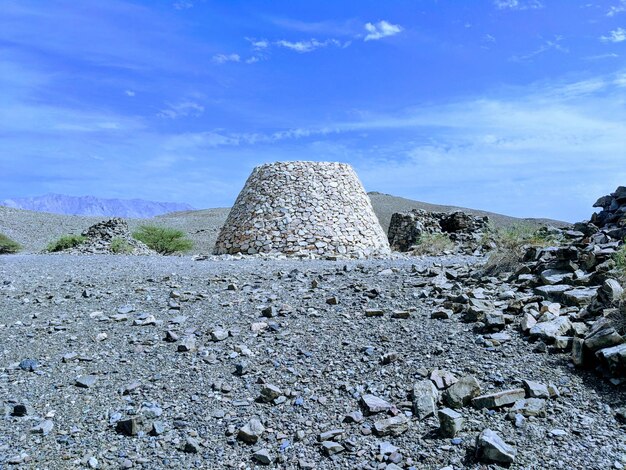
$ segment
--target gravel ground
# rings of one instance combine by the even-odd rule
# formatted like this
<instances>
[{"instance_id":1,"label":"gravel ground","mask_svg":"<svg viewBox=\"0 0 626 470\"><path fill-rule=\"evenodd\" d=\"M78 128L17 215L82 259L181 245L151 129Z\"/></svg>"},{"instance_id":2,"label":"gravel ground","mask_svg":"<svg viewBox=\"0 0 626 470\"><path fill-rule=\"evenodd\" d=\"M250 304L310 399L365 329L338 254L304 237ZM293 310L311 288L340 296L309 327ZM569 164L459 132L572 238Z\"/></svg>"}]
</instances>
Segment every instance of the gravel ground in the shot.
<instances>
[{"instance_id":1,"label":"gravel ground","mask_svg":"<svg viewBox=\"0 0 626 470\"><path fill-rule=\"evenodd\" d=\"M260 461L271 460L270 468L367 469L420 468L489 468L474 459L476 436L489 427L518 451L511 468L569 468L604 469L626 467L626 432L613 411L626 403L626 391L588 372L573 371L565 355L539 353L510 326L511 339L496 347L486 347L472 324L431 318L441 292L464 292L470 288L451 279L476 259L459 257L357 261L231 260L224 258L196 262L188 257L159 257L32 255L0 256L0 392L5 410L0 419L0 469L13 464L36 469L89 468L264 468ZM437 417L418 419L411 414L412 386L436 369L448 371L458 377L470 374L480 381L482 394L519 387L523 378L557 386L561 397L546 400L546 417L529 417L516 425L507 418L508 409L478 410L468 406L459 410L466 422L455 440L439 436ZM359 423L344 422L347 414L364 410L359 399L369 393L391 403L388 413L366 414ZM393 415L408 418L408 430L397 435L376 436L374 423ZM265 426L256 443L244 443L239 429L256 417ZM319 439L341 446L344 451L328 457ZM507 286L496 282L486 293L497 297ZM138 424L133 436L124 435L126 419ZM273 398L269 404L257 400L265 387ZM382 316L366 316L366 308L380 309ZM409 312L409 319L393 318L393 311Z\"/></svg>"}]
</instances>

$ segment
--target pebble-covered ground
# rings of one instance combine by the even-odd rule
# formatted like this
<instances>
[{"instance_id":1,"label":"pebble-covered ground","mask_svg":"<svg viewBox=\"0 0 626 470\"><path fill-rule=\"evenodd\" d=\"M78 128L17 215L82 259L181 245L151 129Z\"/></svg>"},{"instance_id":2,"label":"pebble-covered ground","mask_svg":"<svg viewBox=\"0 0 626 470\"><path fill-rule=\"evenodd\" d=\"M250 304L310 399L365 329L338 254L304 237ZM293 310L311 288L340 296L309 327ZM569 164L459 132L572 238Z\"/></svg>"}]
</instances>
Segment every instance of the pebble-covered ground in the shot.
<instances>
[{"instance_id":1,"label":"pebble-covered ground","mask_svg":"<svg viewBox=\"0 0 626 470\"><path fill-rule=\"evenodd\" d=\"M43 469L82 468L249 468L384 469L498 468L475 459L476 437L489 428L517 452L510 468L543 469L618 469L626 467L626 427L616 410L626 404L626 390L589 372L573 370L566 355L542 352L509 326L510 340L488 347L473 325L457 319L432 319L434 297L443 290L463 293L466 287L454 281L454 273L477 259L460 257L358 261L216 260L195 261L190 258L105 256L37 255L0 256L0 401L0 466ZM413 385L429 378L447 383L467 375L477 378L483 394L522 387L522 380L533 380L558 391L535 417L514 416L509 407L477 409L468 405L457 410L465 421L455 437L442 437L436 416L419 419L412 414ZM496 285L487 293L506 298ZM454 266L449 273L434 263ZM381 413L367 407L383 403Z\"/></svg>"}]
</instances>

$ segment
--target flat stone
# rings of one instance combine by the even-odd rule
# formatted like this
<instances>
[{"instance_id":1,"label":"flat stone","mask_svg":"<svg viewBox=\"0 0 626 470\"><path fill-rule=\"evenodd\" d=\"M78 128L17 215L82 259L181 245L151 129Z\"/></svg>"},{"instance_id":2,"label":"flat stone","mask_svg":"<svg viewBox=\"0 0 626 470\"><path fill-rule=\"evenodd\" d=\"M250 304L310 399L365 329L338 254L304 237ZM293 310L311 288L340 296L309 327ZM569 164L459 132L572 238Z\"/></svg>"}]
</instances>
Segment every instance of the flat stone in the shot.
<instances>
[{"instance_id":1,"label":"flat stone","mask_svg":"<svg viewBox=\"0 0 626 470\"><path fill-rule=\"evenodd\" d=\"M529 332L531 338L537 339L541 339L548 342L553 342L557 336L565 336L572 331L572 325L570 321L567 317L559 317L554 320L540 323L538 323L531 328Z\"/></svg>"},{"instance_id":2,"label":"flat stone","mask_svg":"<svg viewBox=\"0 0 626 470\"><path fill-rule=\"evenodd\" d=\"M573 281L573 273L571 272L552 269L548 269L540 273L540 278L544 284L550 285L561 284Z\"/></svg>"},{"instance_id":3,"label":"flat stone","mask_svg":"<svg viewBox=\"0 0 626 470\"><path fill-rule=\"evenodd\" d=\"M84 388L89 388L94 386L98 379L97 376L93 375L82 375L84 376L80 376L75 379L75 384L77 387Z\"/></svg>"},{"instance_id":4,"label":"flat stone","mask_svg":"<svg viewBox=\"0 0 626 470\"><path fill-rule=\"evenodd\" d=\"M519 400L514 403L509 412L510 416L515 416L516 414L520 414L525 417L537 416L538 417L546 417L545 405L546 401L540 398L528 398L526 399Z\"/></svg>"},{"instance_id":5,"label":"flat stone","mask_svg":"<svg viewBox=\"0 0 626 470\"><path fill-rule=\"evenodd\" d=\"M402 434L408 430L409 426L409 421L407 417L401 414L400 415L376 421L374 424L374 431L378 437L386 436L398 436Z\"/></svg>"},{"instance_id":6,"label":"flat stone","mask_svg":"<svg viewBox=\"0 0 626 470\"><path fill-rule=\"evenodd\" d=\"M599 318L592 326L586 335L584 341L584 347L593 352L602 349L607 348L621 344L625 342L624 338L620 335L617 332L608 319L604 318Z\"/></svg>"},{"instance_id":7,"label":"flat stone","mask_svg":"<svg viewBox=\"0 0 626 470\"><path fill-rule=\"evenodd\" d=\"M345 449L342 445L336 442L332 441L325 441L320 444L324 453L328 456L330 456L343 452Z\"/></svg>"},{"instance_id":8,"label":"flat stone","mask_svg":"<svg viewBox=\"0 0 626 470\"><path fill-rule=\"evenodd\" d=\"M548 300L555 302L560 302L562 299L565 292L573 289L573 286L565 284L558 285L547 285L538 287L534 289L534 293L543 297Z\"/></svg>"},{"instance_id":9,"label":"flat stone","mask_svg":"<svg viewBox=\"0 0 626 470\"><path fill-rule=\"evenodd\" d=\"M510 405L521 399L525 398L526 392L522 387L517 389L512 389L476 397L472 401L472 406L478 409L485 408L495 408Z\"/></svg>"},{"instance_id":10,"label":"flat stone","mask_svg":"<svg viewBox=\"0 0 626 470\"><path fill-rule=\"evenodd\" d=\"M565 304L573 306L582 306L589 305L595 297L597 293L597 288L579 288L564 292L562 297Z\"/></svg>"},{"instance_id":11,"label":"flat stone","mask_svg":"<svg viewBox=\"0 0 626 470\"><path fill-rule=\"evenodd\" d=\"M366 308L364 312L366 317L382 317L384 314L384 310L376 308Z\"/></svg>"},{"instance_id":12,"label":"flat stone","mask_svg":"<svg viewBox=\"0 0 626 470\"><path fill-rule=\"evenodd\" d=\"M366 394L361 397L361 403L368 414L373 414L382 412L386 412L392 408L392 405L388 402L376 396L370 394Z\"/></svg>"}]
</instances>

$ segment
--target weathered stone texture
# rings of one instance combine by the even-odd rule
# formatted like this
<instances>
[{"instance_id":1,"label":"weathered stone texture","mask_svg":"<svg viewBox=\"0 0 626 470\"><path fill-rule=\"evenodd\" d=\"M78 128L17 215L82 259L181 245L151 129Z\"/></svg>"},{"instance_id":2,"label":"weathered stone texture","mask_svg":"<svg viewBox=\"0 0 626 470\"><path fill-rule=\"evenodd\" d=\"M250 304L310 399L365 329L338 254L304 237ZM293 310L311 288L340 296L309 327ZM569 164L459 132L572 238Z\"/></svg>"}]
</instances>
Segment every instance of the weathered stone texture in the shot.
<instances>
[{"instance_id":1,"label":"weathered stone texture","mask_svg":"<svg viewBox=\"0 0 626 470\"><path fill-rule=\"evenodd\" d=\"M283 254L289 256L317 256L368 257L389 255L390 249L386 236L374 213L369 199L353 169L349 165L340 163L295 161L262 165L255 168L238 197L216 242L214 254Z\"/></svg>"}]
</instances>

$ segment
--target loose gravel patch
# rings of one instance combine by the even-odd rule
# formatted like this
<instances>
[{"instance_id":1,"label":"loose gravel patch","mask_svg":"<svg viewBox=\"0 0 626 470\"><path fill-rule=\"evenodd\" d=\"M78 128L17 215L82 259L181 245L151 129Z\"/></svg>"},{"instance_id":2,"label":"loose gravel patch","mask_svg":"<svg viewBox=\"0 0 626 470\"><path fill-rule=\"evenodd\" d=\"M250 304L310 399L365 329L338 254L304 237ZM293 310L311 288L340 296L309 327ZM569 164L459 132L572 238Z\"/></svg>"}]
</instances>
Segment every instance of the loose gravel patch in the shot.
<instances>
[{"instance_id":1,"label":"loose gravel patch","mask_svg":"<svg viewBox=\"0 0 626 470\"><path fill-rule=\"evenodd\" d=\"M626 429L616 410L626 403L626 390L585 371L573 371L566 355L532 352L536 348L513 330L495 346L487 347L470 325L449 314L446 319L432 318L438 291L465 288L446 275L445 265L460 273L477 258L459 257L359 261L269 260L259 259L194 261L190 258L112 256L12 255L0 257L0 395L4 412L0 418L0 467L23 464L24 468L229 468L404 469L488 468L475 457L478 436L482 455L514 460L509 468L623 468L626 464ZM428 380L445 388L466 375L477 379L483 395L521 388L543 397L512 414L510 406L498 408L465 406L463 398L449 399L463 419L446 410L448 438L440 435L437 414L419 419L415 415L415 383ZM437 390L435 407L445 409ZM464 379L474 391L474 381Z\"/></svg>"}]
</instances>

